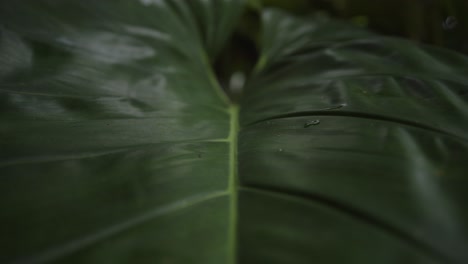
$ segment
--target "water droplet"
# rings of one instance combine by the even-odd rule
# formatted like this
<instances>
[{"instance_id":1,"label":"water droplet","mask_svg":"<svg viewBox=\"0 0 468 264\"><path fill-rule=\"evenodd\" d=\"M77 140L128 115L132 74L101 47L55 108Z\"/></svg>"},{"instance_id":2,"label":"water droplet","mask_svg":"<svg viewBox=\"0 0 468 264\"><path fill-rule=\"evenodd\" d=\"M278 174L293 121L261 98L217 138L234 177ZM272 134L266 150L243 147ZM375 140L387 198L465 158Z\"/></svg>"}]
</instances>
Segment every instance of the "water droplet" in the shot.
<instances>
[{"instance_id":1,"label":"water droplet","mask_svg":"<svg viewBox=\"0 0 468 264\"><path fill-rule=\"evenodd\" d=\"M449 16L443 21L442 26L445 30L450 30L454 28L458 23L457 19L456 18L452 16Z\"/></svg>"},{"instance_id":2,"label":"water droplet","mask_svg":"<svg viewBox=\"0 0 468 264\"><path fill-rule=\"evenodd\" d=\"M304 128L310 127L310 126L314 125L318 125L320 122L320 120L311 120L313 121L309 121L304 124Z\"/></svg>"},{"instance_id":3,"label":"water droplet","mask_svg":"<svg viewBox=\"0 0 468 264\"><path fill-rule=\"evenodd\" d=\"M325 110L336 110L341 108L347 105L345 104L341 104L336 106L335 106L324 109Z\"/></svg>"}]
</instances>

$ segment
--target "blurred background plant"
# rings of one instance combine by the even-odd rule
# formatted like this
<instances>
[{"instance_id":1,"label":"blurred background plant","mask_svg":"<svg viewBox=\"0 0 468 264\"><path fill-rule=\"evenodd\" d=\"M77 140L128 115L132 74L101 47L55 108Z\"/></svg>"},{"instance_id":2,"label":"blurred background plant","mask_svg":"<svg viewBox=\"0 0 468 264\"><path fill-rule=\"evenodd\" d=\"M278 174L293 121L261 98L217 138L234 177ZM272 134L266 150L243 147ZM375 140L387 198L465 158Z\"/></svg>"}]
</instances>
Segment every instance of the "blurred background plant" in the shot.
<instances>
[{"instance_id":1,"label":"blurred background plant","mask_svg":"<svg viewBox=\"0 0 468 264\"><path fill-rule=\"evenodd\" d=\"M441 46L468 55L468 0L248 0L248 6L241 24L229 43L227 47L227 52L215 62L217 74L223 87L229 87L231 96L235 101L240 86L247 77L245 73L251 72L257 58L257 52L259 28L259 14L261 9L267 7L274 7L283 9L297 15L306 16L317 15L345 20L358 26L366 28L379 34L406 38L417 42Z\"/></svg>"},{"instance_id":2,"label":"blurred background plant","mask_svg":"<svg viewBox=\"0 0 468 264\"><path fill-rule=\"evenodd\" d=\"M466 17L468 10L468 1L464 0L285 0L249 0L249 6L254 9L264 6L280 7L294 13L305 15L313 13L320 12L330 16L348 20L353 23L370 29L382 34L398 36L408 38L413 40L442 46L457 50L468 54L468 36L462 33L467 33L468 25Z\"/></svg>"}]
</instances>

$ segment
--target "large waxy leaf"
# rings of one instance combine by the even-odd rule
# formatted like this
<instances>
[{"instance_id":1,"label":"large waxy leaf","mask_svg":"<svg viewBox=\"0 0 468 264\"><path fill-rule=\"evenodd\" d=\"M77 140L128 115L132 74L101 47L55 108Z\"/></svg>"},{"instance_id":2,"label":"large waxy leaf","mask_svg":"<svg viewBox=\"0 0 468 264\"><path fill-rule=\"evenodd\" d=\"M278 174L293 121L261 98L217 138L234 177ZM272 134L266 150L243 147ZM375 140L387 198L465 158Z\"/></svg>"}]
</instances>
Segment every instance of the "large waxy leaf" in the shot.
<instances>
[{"instance_id":1,"label":"large waxy leaf","mask_svg":"<svg viewBox=\"0 0 468 264\"><path fill-rule=\"evenodd\" d=\"M246 94L241 111L242 130L239 139L240 215L240 233L241 263L247 262L288 263L310 263L314 258L320 263L403 263L464 262L468 259L467 224L466 196L463 184L467 176L468 138L465 132L468 128L467 86L468 82L468 59L446 51L428 47L419 48L407 41L378 37L332 22L313 21L288 17L278 11L269 11L263 15L263 48L257 74L246 87Z\"/></svg>"},{"instance_id":2,"label":"large waxy leaf","mask_svg":"<svg viewBox=\"0 0 468 264\"><path fill-rule=\"evenodd\" d=\"M237 107L229 104L217 83L210 65L231 33L242 10L243 2L226 0L195 1L159 0L123 1L3 1L0 7L1 34L0 39L0 263L428 263L463 263L468 261L466 194L463 189L468 169L467 116L468 58L432 47L419 47L405 40L381 37L334 21L295 18L276 10L264 10L262 17L261 55L253 76L247 83L238 121Z\"/></svg>"},{"instance_id":3,"label":"large waxy leaf","mask_svg":"<svg viewBox=\"0 0 468 264\"><path fill-rule=\"evenodd\" d=\"M228 260L233 241L229 233L231 205L228 189L233 143L230 139L230 109L212 74L209 62L226 39L242 7L239 1L112 1L53 1L5 2L2 6L0 16L3 24L0 52L2 82L1 87L0 185L1 229L1 263L14 261L40 263L56 260L65 263L221 263Z\"/></svg>"}]
</instances>

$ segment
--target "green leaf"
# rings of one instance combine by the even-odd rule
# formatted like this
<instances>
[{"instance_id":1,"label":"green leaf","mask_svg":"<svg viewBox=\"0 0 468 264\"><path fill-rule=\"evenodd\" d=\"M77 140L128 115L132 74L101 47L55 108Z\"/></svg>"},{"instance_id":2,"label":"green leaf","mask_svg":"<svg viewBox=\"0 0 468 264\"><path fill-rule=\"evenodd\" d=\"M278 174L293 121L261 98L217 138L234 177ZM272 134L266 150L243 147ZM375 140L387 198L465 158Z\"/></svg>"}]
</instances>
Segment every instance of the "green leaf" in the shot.
<instances>
[{"instance_id":1,"label":"green leaf","mask_svg":"<svg viewBox=\"0 0 468 264\"><path fill-rule=\"evenodd\" d=\"M465 263L468 259L466 194L468 109L467 105L468 59L445 50L415 44L405 40L378 36L347 24L322 18L296 18L277 10L262 10L262 23L260 57L252 77L248 80L240 107L229 103L214 75L211 64L223 49L243 10L244 1L221 0L59 1L0 1L0 263L416 263Z\"/></svg>"},{"instance_id":2,"label":"green leaf","mask_svg":"<svg viewBox=\"0 0 468 264\"><path fill-rule=\"evenodd\" d=\"M2 36L0 45L1 85L0 169L1 247L0 262L47 263L53 261L72 263L222 263L231 258L234 238L227 231L232 224L230 173L232 168L234 143L230 115L234 115L214 77L209 63L225 42L243 8L240 1L114 1L54 1L4 2L1 7Z\"/></svg>"},{"instance_id":3,"label":"green leaf","mask_svg":"<svg viewBox=\"0 0 468 264\"><path fill-rule=\"evenodd\" d=\"M466 193L464 186L466 182L468 149L468 88L468 58L432 47L416 47L413 43L403 40L376 36L339 22L293 18L275 10L263 12L263 42L261 59L255 76L248 83L240 114L242 127L239 139L240 214L239 227L240 263L465 263L468 259Z\"/></svg>"}]
</instances>

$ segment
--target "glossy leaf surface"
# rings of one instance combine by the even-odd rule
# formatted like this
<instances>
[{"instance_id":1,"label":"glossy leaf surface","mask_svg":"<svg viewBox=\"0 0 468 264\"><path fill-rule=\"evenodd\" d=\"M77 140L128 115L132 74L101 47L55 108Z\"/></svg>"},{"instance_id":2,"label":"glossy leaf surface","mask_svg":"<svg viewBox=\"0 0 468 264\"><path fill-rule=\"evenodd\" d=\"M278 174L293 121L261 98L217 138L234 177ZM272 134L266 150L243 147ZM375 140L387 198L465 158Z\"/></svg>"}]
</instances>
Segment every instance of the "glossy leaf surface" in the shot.
<instances>
[{"instance_id":1,"label":"glossy leaf surface","mask_svg":"<svg viewBox=\"0 0 468 264\"><path fill-rule=\"evenodd\" d=\"M264 260L268 263L310 263L312 258L321 263L464 263L467 259L468 235L465 224L468 220L464 184L466 180L468 149L467 136L468 122L467 87L468 59L444 50L428 47L418 47L404 40L379 37L333 22L293 18L271 9L263 14L263 47L257 75L249 82L241 114L242 129L239 139L239 176L241 181L240 208L240 229L241 263L258 263Z\"/></svg>"},{"instance_id":2,"label":"glossy leaf surface","mask_svg":"<svg viewBox=\"0 0 468 264\"><path fill-rule=\"evenodd\" d=\"M230 206L228 194L230 113L227 102L213 77L209 62L228 36L242 8L240 1L111 1L3 1L0 18L3 24L0 48L1 72L0 200L1 216L1 263L8 263L13 261L39 263L54 261L69 263L222 263L228 259L231 246L228 231Z\"/></svg>"},{"instance_id":3,"label":"glossy leaf surface","mask_svg":"<svg viewBox=\"0 0 468 264\"><path fill-rule=\"evenodd\" d=\"M204 1L149 0L133 1L3 1L0 10L0 204L1 212L0 263L399 263L465 263L468 259L466 194L464 190L468 168L467 117L468 59L447 51L415 44L404 40L381 37L336 21L295 18L276 10L265 10L262 16L261 55L253 76L247 83L238 121L237 107L229 104L217 82L211 66L238 22L243 6L243 1L216 0Z\"/></svg>"}]
</instances>

